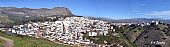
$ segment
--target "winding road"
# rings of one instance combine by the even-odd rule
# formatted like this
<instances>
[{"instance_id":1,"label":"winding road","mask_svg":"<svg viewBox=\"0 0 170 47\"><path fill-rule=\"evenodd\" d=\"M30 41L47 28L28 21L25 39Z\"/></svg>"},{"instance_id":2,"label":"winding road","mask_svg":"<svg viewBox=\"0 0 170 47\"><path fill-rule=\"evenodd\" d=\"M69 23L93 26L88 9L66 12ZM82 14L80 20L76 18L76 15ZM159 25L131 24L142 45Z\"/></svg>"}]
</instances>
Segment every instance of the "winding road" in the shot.
<instances>
[{"instance_id":1,"label":"winding road","mask_svg":"<svg viewBox=\"0 0 170 47\"><path fill-rule=\"evenodd\" d=\"M11 40L0 36L0 39L5 40L5 44L4 42L3 47L14 47L13 41Z\"/></svg>"}]
</instances>

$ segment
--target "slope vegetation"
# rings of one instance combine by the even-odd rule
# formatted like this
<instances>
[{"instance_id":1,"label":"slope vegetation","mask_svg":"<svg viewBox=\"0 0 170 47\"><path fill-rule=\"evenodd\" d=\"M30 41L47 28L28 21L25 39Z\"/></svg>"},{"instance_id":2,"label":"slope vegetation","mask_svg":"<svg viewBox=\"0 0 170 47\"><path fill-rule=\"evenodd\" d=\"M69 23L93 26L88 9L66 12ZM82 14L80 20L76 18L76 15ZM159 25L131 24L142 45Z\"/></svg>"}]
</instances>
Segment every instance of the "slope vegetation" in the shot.
<instances>
[{"instance_id":1,"label":"slope vegetation","mask_svg":"<svg viewBox=\"0 0 170 47\"><path fill-rule=\"evenodd\" d=\"M14 41L13 44L14 42L14 47L76 47L74 46L68 46L60 44L57 44L52 42L45 39L40 39L26 36L14 35L8 35L3 32L0 32L0 36L10 39Z\"/></svg>"}]
</instances>

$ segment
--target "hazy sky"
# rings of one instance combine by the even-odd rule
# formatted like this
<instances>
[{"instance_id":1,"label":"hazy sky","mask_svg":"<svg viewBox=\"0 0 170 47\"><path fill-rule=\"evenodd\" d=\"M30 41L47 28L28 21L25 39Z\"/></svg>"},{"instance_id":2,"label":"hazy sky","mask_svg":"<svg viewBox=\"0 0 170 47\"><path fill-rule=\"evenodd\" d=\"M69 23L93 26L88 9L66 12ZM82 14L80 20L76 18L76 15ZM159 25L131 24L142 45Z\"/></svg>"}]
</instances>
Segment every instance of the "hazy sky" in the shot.
<instances>
[{"instance_id":1,"label":"hazy sky","mask_svg":"<svg viewBox=\"0 0 170 47\"><path fill-rule=\"evenodd\" d=\"M103 17L105 17L115 19L121 19L138 18L155 18L170 19L170 0L0 0L0 6L3 7L16 7L23 8L21 7L34 8L45 8L62 7L66 7L70 9L73 13L73 14L77 15L86 16Z\"/></svg>"}]
</instances>

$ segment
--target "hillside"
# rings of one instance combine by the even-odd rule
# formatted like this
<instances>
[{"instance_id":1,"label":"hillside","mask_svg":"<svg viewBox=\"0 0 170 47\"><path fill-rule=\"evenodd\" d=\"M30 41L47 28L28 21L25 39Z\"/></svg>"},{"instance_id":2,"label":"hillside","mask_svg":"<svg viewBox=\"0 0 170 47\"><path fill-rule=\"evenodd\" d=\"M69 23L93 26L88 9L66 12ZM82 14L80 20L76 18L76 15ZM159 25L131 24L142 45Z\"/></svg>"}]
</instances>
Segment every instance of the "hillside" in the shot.
<instances>
[{"instance_id":1,"label":"hillside","mask_svg":"<svg viewBox=\"0 0 170 47\"><path fill-rule=\"evenodd\" d=\"M8 16L1 16L0 14L0 23L8 23L6 22L12 23L13 21L11 19L10 20Z\"/></svg>"},{"instance_id":2,"label":"hillside","mask_svg":"<svg viewBox=\"0 0 170 47\"><path fill-rule=\"evenodd\" d=\"M0 27L10 27L12 25L21 24L25 22L26 21L35 21L33 20L38 21L39 21L47 18L43 17L41 17L31 16L31 17L19 16L11 14L5 13L0 13Z\"/></svg>"},{"instance_id":3,"label":"hillside","mask_svg":"<svg viewBox=\"0 0 170 47\"><path fill-rule=\"evenodd\" d=\"M151 25L142 27L140 26L134 26L122 27L125 28L121 31L127 31L121 34L125 34L123 35L127 37L125 38L128 38L129 41L133 43L138 47L169 47L170 41L170 34L169 36L170 32L169 28L170 30L169 26L170 28L169 24L161 23L160 23L157 25L156 26L153 22Z\"/></svg>"},{"instance_id":4,"label":"hillside","mask_svg":"<svg viewBox=\"0 0 170 47\"><path fill-rule=\"evenodd\" d=\"M4 32L0 32L0 36L10 39L14 41L14 47L75 47L73 46L68 46L60 44L57 44L53 42L49 41L45 39L40 39L26 36L14 35L15 34L11 35L5 34ZM3 41L1 40L0 39L1 43L0 41L0 47L2 45Z\"/></svg>"}]
</instances>

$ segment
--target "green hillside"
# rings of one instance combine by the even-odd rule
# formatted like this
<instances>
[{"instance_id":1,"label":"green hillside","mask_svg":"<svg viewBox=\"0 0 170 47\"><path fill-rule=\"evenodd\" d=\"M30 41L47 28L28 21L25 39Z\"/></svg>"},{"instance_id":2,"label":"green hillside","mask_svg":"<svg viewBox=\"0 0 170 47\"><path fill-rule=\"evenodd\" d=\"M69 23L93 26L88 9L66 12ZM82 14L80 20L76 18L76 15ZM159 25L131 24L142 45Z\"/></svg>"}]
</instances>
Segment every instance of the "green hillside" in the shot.
<instances>
[{"instance_id":1,"label":"green hillside","mask_svg":"<svg viewBox=\"0 0 170 47\"><path fill-rule=\"evenodd\" d=\"M13 20L9 19L9 17L7 16L0 15L0 22L7 23L8 22L9 23L13 23Z\"/></svg>"},{"instance_id":2,"label":"green hillside","mask_svg":"<svg viewBox=\"0 0 170 47\"><path fill-rule=\"evenodd\" d=\"M53 42L49 41L45 39L40 39L27 36L13 35L8 35L3 32L0 32L0 36L10 39L14 41L14 46L17 47L76 47L74 46L68 46L60 44L57 44ZM0 44L2 44L1 41Z\"/></svg>"}]
</instances>

